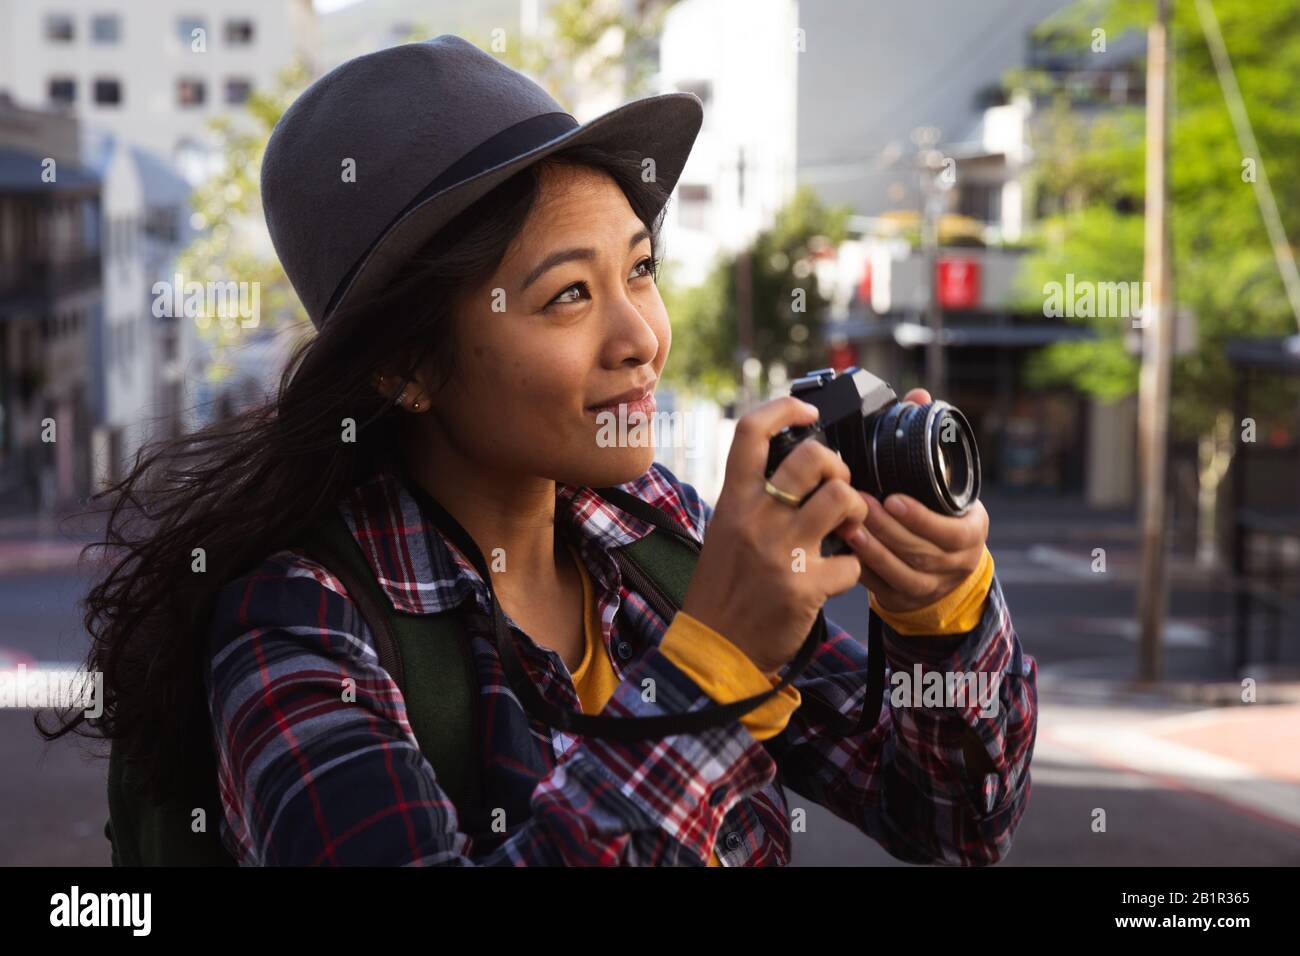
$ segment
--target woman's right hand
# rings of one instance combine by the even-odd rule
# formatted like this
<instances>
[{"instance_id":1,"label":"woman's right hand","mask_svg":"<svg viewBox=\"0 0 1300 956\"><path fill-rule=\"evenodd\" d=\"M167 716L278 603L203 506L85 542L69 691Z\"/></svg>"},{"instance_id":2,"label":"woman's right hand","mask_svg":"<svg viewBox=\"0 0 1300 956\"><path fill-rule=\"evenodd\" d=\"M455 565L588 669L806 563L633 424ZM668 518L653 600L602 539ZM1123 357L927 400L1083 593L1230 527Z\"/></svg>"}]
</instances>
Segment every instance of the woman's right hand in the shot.
<instances>
[{"instance_id":1,"label":"woman's right hand","mask_svg":"<svg viewBox=\"0 0 1300 956\"><path fill-rule=\"evenodd\" d=\"M849 484L850 470L835 452L816 440L801 441L770 477L773 486L802 498L816 487L817 491L799 509L773 498L764 487L770 437L788 426L812 424L819 417L816 407L789 395L766 402L738 420L722 487L682 609L735 644L766 674L773 675L798 652L826 600L857 585L863 569L855 554L821 557L821 538L834 531L846 540L862 526L868 507L860 494Z\"/></svg>"}]
</instances>

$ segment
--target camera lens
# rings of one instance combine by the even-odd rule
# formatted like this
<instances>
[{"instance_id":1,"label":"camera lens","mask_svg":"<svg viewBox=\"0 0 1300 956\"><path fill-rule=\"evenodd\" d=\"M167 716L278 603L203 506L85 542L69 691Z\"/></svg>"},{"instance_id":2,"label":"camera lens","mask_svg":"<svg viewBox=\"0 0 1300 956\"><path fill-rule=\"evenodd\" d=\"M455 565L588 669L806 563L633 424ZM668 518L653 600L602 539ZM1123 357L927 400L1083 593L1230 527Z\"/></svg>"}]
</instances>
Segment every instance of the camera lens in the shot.
<instances>
[{"instance_id":1,"label":"camera lens","mask_svg":"<svg viewBox=\"0 0 1300 956\"><path fill-rule=\"evenodd\" d=\"M874 427L870 431L870 452L881 497L896 492L910 495L936 511L951 515L963 515L979 494L980 472L977 448L969 422L959 410L946 402L938 401L923 405L899 401L875 417Z\"/></svg>"}]
</instances>

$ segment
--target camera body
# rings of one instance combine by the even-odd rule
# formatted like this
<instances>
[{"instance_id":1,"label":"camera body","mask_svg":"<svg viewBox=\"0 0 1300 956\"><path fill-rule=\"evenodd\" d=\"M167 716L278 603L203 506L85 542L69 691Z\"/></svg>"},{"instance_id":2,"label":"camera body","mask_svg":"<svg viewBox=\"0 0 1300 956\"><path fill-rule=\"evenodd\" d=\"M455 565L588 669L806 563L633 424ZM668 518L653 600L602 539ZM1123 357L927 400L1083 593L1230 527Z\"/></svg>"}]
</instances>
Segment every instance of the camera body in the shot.
<instances>
[{"instance_id":1,"label":"camera body","mask_svg":"<svg viewBox=\"0 0 1300 956\"><path fill-rule=\"evenodd\" d=\"M962 413L948 402L936 401L923 405L900 401L889 384L863 369L852 367L840 373L828 368L809 372L792 383L791 394L819 408L819 420L809 425L788 427L770 439L765 476L770 478L785 457L802 441L815 440L837 452L851 470L850 485L882 500L891 493L906 493L941 514L963 516L978 497L981 479L978 452L971 425ZM822 556L849 553L851 548L837 535L829 535L822 540Z\"/></svg>"}]
</instances>

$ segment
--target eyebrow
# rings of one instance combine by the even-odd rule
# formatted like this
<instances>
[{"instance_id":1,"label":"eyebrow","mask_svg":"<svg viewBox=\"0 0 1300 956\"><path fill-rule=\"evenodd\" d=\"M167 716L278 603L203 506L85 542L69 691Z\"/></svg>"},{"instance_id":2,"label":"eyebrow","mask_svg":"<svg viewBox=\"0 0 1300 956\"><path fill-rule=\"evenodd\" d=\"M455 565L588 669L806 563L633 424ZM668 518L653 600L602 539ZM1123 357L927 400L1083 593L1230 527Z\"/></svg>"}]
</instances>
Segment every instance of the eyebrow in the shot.
<instances>
[{"instance_id":1,"label":"eyebrow","mask_svg":"<svg viewBox=\"0 0 1300 956\"><path fill-rule=\"evenodd\" d=\"M588 247L576 247L557 251L548 256L531 271L523 281L520 291L524 291L547 271L566 262L578 260L591 260L596 258L597 253L595 249ZM631 236L628 246L629 250L633 249L642 240L650 238L650 231L644 226Z\"/></svg>"}]
</instances>

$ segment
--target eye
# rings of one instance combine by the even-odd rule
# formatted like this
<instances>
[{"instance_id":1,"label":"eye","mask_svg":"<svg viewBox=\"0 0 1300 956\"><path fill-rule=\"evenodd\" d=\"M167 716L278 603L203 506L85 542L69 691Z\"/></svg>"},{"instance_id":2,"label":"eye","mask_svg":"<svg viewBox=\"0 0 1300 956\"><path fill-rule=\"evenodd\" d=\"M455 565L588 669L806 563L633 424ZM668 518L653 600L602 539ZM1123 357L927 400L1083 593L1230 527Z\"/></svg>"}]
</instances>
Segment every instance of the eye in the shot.
<instances>
[{"instance_id":1,"label":"eye","mask_svg":"<svg viewBox=\"0 0 1300 956\"><path fill-rule=\"evenodd\" d=\"M634 268L647 267L649 271L641 275L648 276L656 279L660 262L659 258L647 257L639 261Z\"/></svg>"},{"instance_id":2,"label":"eye","mask_svg":"<svg viewBox=\"0 0 1300 956\"><path fill-rule=\"evenodd\" d=\"M633 278L648 278L657 279L660 259L652 257L644 257L635 264ZM547 307L558 304L573 304L581 300L581 298L565 298L576 289L584 293L588 293L587 283L583 280L574 283L562 290L548 303ZM642 272L635 272L644 268L649 270Z\"/></svg>"},{"instance_id":3,"label":"eye","mask_svg":"<svg viewBox=\"0 0 1300 956\"><path fill-rule=\"evenodd\" d=\"M555 304L570 304L579 301L578 299L566 298L564 297L573 290L586 290L586 282L576 282L567 287L563 290L548 303L548 307Z\"/></svg>"}]
</instances>

